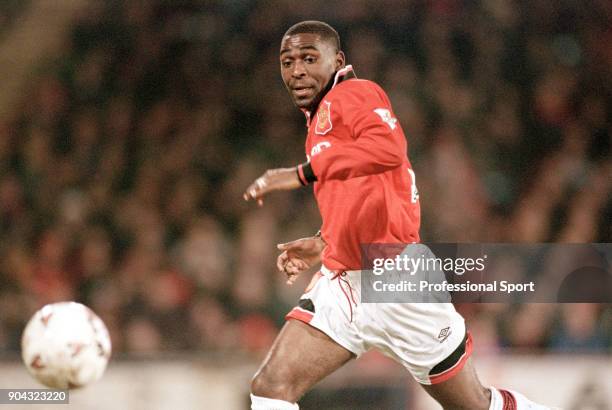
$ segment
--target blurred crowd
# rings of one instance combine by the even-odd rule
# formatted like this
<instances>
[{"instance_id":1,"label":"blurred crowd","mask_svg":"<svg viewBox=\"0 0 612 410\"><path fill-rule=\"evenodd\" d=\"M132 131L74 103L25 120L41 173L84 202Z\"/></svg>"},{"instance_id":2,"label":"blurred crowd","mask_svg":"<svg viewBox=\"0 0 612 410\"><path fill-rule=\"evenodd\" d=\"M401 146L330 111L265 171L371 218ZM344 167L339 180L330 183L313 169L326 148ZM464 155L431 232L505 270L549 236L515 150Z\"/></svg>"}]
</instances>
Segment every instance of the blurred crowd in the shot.
<instances>
[{"instance_id":1,"label":"blurred crowd","mask_svg":"<svg viewBox=\"0 0 612 410\"><path fill-rule=\"evenodd\" d=\"M18 20L21 14L30 4L31 0L3 0L0 7L0 39L2 39L4 34L11 28L13 23Z\"/></svg>"},{"instance_id":2,"label":"blurred crowd","mask_svg":"<svg viewBox=\"0 0 612 410\"><path fill-rule=\"evenodd\" d=\"M308 281L307 275L290 288L275 268L276 244L314 234L321 223L310 189L272 195L261 208L241 200L243 189L266 169L304 162L304 116L292 105L279 76L278 50L281 36L290 25L303 19L324 19L339 30L347 57L359 77L378 81L387 92L407 137L421 197L423 241L445 242L612 242L610 127L612 8L605 0L584 2L418 0L342 1L196 1L128 0L96 2L77 21L60 54L39 66L12 119L0 127L0 352L18 350L20 333L29 316L44 303L74 299L90 305L110 327L115 351L146 355L164 351L242 351L259 354L266 349ZM600 352L612 349L611 308L600 304L480 305L460 305L480 349L494 352L507 347L530 350Z\"/></svg>"}]
</instances>

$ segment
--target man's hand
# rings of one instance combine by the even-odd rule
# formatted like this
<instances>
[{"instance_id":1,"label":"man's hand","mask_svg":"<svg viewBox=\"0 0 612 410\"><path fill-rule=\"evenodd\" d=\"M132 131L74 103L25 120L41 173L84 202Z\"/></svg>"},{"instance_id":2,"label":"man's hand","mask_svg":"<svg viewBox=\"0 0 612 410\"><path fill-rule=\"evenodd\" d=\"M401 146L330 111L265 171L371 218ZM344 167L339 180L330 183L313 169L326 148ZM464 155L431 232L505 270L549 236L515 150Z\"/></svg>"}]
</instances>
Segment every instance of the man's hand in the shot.
<instances>
[{"instance_id":1,"label":"man's hand","mask_svg":"<svg viewBox=\"0 0 612 410\"><path fill-rule=\"evenodd\" d=\"M297 167L291 168L284 168L267 170L264 174L255 180L247 189L243 196L246 201L253 199L255 199L260 206L263 205L263 196L270 192L280 190L290 190L298 188L302 186L297 173Z\"/></svg>"},{"instance_id":2,"label":"man's hand","mask_svg":"<svg viewBox=\"0 0 612 410\"><path fill-rule=\"evenodd\" d=\"M284 251L277 257L277 268L282 272L286 274L288 279L286 284L293 285L299 274L309 269L316 264L320 262L321 258L321 254L326 245L320 235L315 237L303 238L287 243L277 245L278 249Z\"/></svg>"}]
</instances>

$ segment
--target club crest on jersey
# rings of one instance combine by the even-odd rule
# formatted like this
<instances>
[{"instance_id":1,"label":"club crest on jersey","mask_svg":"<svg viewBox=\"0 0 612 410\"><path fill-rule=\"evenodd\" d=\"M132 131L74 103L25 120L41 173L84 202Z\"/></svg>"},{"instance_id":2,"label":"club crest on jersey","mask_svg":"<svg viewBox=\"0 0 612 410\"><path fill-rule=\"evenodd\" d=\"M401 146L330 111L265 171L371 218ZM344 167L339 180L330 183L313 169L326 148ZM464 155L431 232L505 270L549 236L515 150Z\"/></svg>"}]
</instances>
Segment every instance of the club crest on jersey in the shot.
<instances>
[{"instance_id":1,"label":"club crest on jersey","mask_svg":"<svg viewBox=\"0 0 612 410\"><path fill-rule=\"evenodd\" d=\"M319 135L324 135L332 129L331 114L331 102L323 101L318 110L317 115L317 119L315 127L315 133Z\"/></svg>"}]
</instances>

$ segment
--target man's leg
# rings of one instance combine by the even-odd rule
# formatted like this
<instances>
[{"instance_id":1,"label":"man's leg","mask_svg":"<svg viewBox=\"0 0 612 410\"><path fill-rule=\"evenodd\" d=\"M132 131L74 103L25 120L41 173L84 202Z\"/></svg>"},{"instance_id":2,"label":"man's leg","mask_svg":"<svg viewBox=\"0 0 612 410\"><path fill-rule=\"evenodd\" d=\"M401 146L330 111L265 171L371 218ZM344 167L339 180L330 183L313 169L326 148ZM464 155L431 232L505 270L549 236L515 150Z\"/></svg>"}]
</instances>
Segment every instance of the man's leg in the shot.
<instances>
[{"instance_id":1,"label":"man's leg","mask_svg":"<svg viewBox=\"0 0 612 410\"><path fill-rule=\"evenodd\" d=\"M471 359L468 359L462 370L453 377L441 383L432 385L422 385L429 395L439 402L445 410L489 410L491 398L491 391L480 383L472 363Z\"/></svg>"},{"instance_id":2,"label":"man's leg","mask_svg":"<svg viewBox=\"0 0 612 410\"><path fill-rule=\"evenodd\" d=\"M462 370L450 379L438 384L432 385L423 385L424 389L447 410L504 410L508 409L519 410L550 410L551 408L531 401L521 394L513 391L484 387L479 380L470 359L468 359Z\"/></svg>"},{"instance_id":3,"label":"man's leg","mask_svg":"<svg viewBox=\"0 0 612 410\"><path fill-rule=\"evenodd\" d=\"M355 356L355 355L335 342L325 334L317 329L297 320L288 320L277 337L262 365L254 377L251 384L252 406L253 410L286 409L297 408L294 403L315 384L339 368Z\"/></svg>"}]
</instances>

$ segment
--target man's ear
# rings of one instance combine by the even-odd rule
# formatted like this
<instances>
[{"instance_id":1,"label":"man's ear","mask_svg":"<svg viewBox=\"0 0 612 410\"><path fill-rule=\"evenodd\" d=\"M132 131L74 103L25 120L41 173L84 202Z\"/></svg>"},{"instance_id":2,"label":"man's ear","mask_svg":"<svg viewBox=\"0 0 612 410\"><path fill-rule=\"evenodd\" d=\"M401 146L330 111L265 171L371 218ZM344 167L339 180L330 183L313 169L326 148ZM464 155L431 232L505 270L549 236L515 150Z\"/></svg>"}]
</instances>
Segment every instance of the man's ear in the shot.
<instances>
[{"instance_id":1,"label":"man's ear","mask_svg":"<svg viewBox=\"0 0 612 410\"><path fill-rule=\"evenodd\" d=\"M336 71L344 67L345 65L345 56L343 52L342 51L338 51L336 55L336 65L335 67Z\"/></svg>"}]
</instances>

